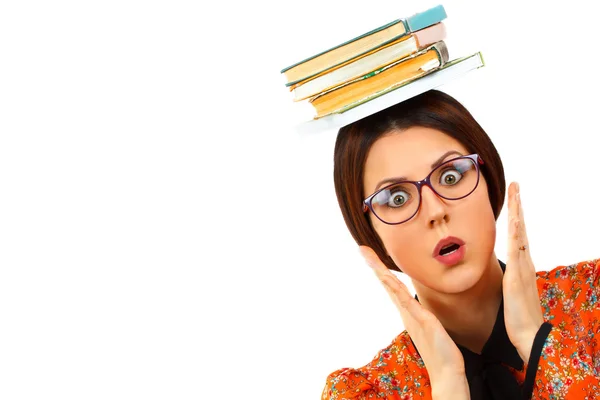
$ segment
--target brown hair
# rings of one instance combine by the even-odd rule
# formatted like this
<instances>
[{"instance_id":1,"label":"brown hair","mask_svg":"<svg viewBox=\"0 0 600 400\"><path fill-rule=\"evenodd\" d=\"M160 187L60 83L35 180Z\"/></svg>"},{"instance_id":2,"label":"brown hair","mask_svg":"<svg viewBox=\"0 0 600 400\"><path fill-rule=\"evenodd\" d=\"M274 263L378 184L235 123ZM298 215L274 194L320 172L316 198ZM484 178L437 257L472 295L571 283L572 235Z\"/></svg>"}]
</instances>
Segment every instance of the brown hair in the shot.
<instances>
[{"instance_id":1,"label":"brown hair","mask_svg":"<svg viewBox=\"0 0 600 400\"><path fill-rule=\"evenodd\" d=\"M367 214L363 212L363 201L366 195L363 191L364 166L370 148L378 138L393 131L402 131L414 126L431 128L444 132L458 141L470 152L479 154L484 161L481 171L487 183L490 202L497 220L504 202L505 184L504 170L499 154L489 137L465 107L448 94L435 90L431 90L355 122L340 129L337 136L334 153L334 182L337 199L347 226L357 244L370 246L389 269L401 272L387 253L379 237L373 228Z\"/></svg>"}]
</instances>

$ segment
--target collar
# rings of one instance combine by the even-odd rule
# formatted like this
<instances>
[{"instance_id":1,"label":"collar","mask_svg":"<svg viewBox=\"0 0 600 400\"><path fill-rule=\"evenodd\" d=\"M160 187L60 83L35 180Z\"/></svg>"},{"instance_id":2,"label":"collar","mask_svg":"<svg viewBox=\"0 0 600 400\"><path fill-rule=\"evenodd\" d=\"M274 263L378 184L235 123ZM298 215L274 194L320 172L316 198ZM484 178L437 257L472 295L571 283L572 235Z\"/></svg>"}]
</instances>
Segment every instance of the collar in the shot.
<instances>
[{"instance_id":1,"label":"collar","mask_svg":"<svg viewBox=\"0 0 600 400\"><path fill-rule=\"evenodd\" d=\"M491 334L484 346L480 355L458 344L457 346L465 359L469 358L473 363L474 366L484 359L489 362L501 362L519 370L523 368L523 362L513 344L511 343L506 330L504 319L503 304L504 300L502 297L494 326ZM506 265L502 261L498 260L504 273ZM466 374L469 374L468 369Z\"/></svg>"},{"instance_id":2,"label":"collar","mask_svg":"<svg viewBox=\"0 0 600 400\"><path fill-rule=\"evenodd\" d=\"M466 375L469 384L472 400L489 399L497 400L504 399L515 399L520 397L520 386L505 364L520 371L525 365L508 337L504 321L503 302L502 298L492 332L479 355L458 344L457 345L463 356ZM506 266L502 261L498 260L504 274ZM418 301L416 294L414 298Z\"/></svg>"}]
</instances>

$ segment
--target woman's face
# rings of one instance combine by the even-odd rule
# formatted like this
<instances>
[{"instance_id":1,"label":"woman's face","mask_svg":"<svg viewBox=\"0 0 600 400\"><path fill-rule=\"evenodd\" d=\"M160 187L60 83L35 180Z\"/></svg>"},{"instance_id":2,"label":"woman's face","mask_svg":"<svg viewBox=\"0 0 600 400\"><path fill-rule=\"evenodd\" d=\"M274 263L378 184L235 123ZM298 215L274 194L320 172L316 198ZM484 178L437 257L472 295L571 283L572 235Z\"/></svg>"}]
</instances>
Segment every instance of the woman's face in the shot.
<instances>
[{"instance_id":1,"label":"woman's face","mask_svg":"<svg viewBox=\"0 0 600 400\"><path fill-rule=\"evenodd\" d=\"M389 225L382 222L369 210L369 217L386 250L397 266L412 279L416 287L420 285L441 293L460 293L472 287L479 281L492 258L496 234L494 214L489 199L485 179L481 173L477 188L467 197L457 200L447 200L438 196L427 186L422 187L420 208L413 218L399 225ZM370 149L365 165L364 190L367 196L375 192L379 181L395 177L404 177L415 182L423 179L432 171L432 164L449 151L461 153L447 155L442 161L470 154L462 144L448 135L435 129L420 127L412 127L401 132L395 131L378 139ZM450 236L461 239L464 243L464 255L461 261L450 267L434 257L434 250L439 241Z\"/></svg>"}]
</instances>

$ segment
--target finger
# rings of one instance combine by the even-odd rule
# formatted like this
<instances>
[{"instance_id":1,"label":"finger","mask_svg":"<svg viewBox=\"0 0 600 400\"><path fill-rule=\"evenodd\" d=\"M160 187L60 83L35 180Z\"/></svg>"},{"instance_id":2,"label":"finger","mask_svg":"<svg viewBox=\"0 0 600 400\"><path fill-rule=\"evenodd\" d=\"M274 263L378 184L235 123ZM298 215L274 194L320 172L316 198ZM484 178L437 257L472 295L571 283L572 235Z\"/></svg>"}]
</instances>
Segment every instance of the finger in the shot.
<instances>
[{"instance_id":1,"label":"finger","mask_svg":"<svg viewBox=\"0 0 600 400\"><path fill-rule=\"evenodd\" d=\"M519 186L517 182L513 182L509 185L508 192L508 206L509 218L517 218L519 215L519 210L518 205L516 201L516 196L519 191Z\"/></svg>"},{"instance_id":2,"label":"finger","mask_svg":"<svg viewBox=\"0 0 600 400\"><path fill-rule=\"evenodd\" d=\"M408 299L410 296L406 287L401 282L395 282L394 279L398 281L397 278L385 275L381 277L381 281L388 294L402 315L403 320L404 320L411 315L407 315L408 311L407 309Z\"/></svg>"},{"instance_id":3,"label":"finger","mask_svg":"<svg viewBox=\"0 0 600 400\"><path fill-rule=\"evenodd\" d=\"M508 242L507 240L508 256L513 257L518 256L517 252L515 251L517 247L516 245L517 237L516 229L517 223L517 211L515 205L516 183L512 182L509 186L507 199L508 203Z\"/></svg>"},{"instance_id":4,"label":"finger","mask_svg":"<svg viewBox=\"0 0 600 400\"><path fill-rule=\"evenodd\" d=\"M520 260L522 255L523 250L519 248L526 244L523 240L522 231L522 218L518 198L519 187L517 182L512 182L509 187L508 196L508 210L509 214L508 229L509 233L508 242L508 256L515 261Z\"/></svg>"},{"instance_id":5,"label":"finger","mask_svg":"<svg viewBox=\"0 0 600 400\"><path fill-rule=\"evenodd\" d=\"M359 249L364 259L374 272L383 285L390 298L400 313L406 329L410 331L416 322L405 307L406 301L406 297L403 291L406 287L398 286L391 276L392 275L373 250L367 246L359 246Z\"/></svg>"},{"instance_id":6,"label":"finger","mask_svg":"<svg viewBox=\"0 0 600 400\"><path fill-rule=\"evenodd\" d=\"M520 188L518 184L516 184L514 190L512 202L513 210L513 219L514 228L513 237L514 237L516 250L520 258L531 262L529 241L527 235L523 209L520 193Z\"/></svg>"},{"instance_id":7,"label":"finger","mask_svg":"<svg viewBox=\"0 0 600 400\"><path fill-rule=\"evenodd\" d=\"M520 192L517 192L516 197L516 202L518 207L519 217L520 224L519 225L520 230L519 235L520 238L527 247L526 253L529 254L529 244L526 230L526 226L524 216L523 208L521 199Z\"/></svg>"},{"instance_id":8,"label":"finger","mask_svg":"<svg viewBox=\"0 0 600 400\"><path fill-rule=\"evenodd\" d=\"M403 320L407 319L407 317L410 317L408 321L405 321L405 325L412 322L423 326L427 321L427 313L420 303L410 294L410 292L404 283L400 281L397 277L392 274L390 274L383 277L383 282L392 292L399 306L409 314L407 316L403 315Z\"/></svg>"},{"instance_id":9,"label":"finger","mask_svg":"<svg viewBox=\"0 0 600 400\"><path fill-rule=\"evenodd\" d=\"M532 271L535 276L536 271L533 263L530 251L530 242L527 234L522 202L521 200L520 191L518 191L516 197L519 209L520 221L519 226L520 230L519 235L521 242L526 246L526 250L519 250L524 254L528 268L523 269L523 272L527 275L531 275Z\"/></svg>"},{"instance_id":10,"label":"finger","mask_svg":"<svg viewBox=\"0 0 600 400\"><path fill-rule=\"evenodd\" d=\"M396 276L392 274L379 258L373 250L367 246L360 246L360 251L366 261L384 285L392 300L399 310L406 326L413 325L415 322L422 323L424 318L422 306L413 298L408 289Z\"/></svg>"},{"instance_id":11,"label":"finger","mask_svg":"<svg viewBox=\"0 0 600 400\"><path fill-rule=\"evenodd\" d=\"M390 273L387 267L381 261L377 255L370 247L366 246L359 246L359 249L363 257L367 263L372 269L379 279L380 279L385 275Z\"/></svg>"},{"instance_id":12,"label":"finger","mask_svg":"<svg viewBox=\"0 0 600 400\"><path fill-rule=\"evenodd\" d=\"M525 228L523 208L520 196L520 186L514 181L509 187L509 194L508 198L509 204L509 226L508 253L507 268L510 268L508 275L516 274L514 277L518 276L521 283L529 282L535 279L535 269L530 255L529 244ZM515 270L511 270L514 266Z\"/></svg>"},{"instance_id":13,"label":"finger","mask_svg":"<svg viewBox=\"0 0 600 400\"><path fill-rule=\"evenodd\" d=\"M384 285L386 289L393 290L392 287L396 285L393 284L393 278L395 278L389 270L383 263L376 254L370 247L366 246L359 246L360 251L363 257L378 278Z\"/></svg>"}]
</instances>

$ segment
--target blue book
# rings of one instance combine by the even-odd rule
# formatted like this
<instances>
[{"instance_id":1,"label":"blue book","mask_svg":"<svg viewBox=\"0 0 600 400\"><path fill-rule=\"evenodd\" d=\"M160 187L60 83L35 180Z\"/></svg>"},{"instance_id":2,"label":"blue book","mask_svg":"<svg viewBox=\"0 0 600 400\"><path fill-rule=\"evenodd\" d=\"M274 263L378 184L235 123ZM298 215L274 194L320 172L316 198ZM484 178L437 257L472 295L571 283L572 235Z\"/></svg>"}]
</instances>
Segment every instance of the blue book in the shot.
<instances>
[{"instance_id":1,"label":"blue book","mask_svg":"<svg viewBox=\"0 0 600 400\"><path fill-rule=\"evenodd\" d=\"M426 28L442 21L447 17L445 10L441 4L425 11L413 15L407 18L398 19L313 56L290 66L281 71L285 76L287 81L286 86L291 86L300 82L347 63L380 47L402 38L413 32Z\"/></svg>"}]
</instances>

